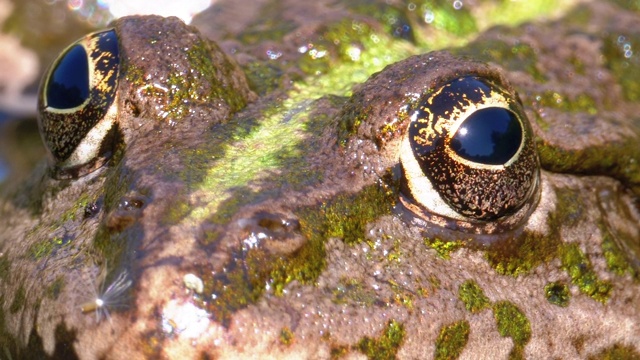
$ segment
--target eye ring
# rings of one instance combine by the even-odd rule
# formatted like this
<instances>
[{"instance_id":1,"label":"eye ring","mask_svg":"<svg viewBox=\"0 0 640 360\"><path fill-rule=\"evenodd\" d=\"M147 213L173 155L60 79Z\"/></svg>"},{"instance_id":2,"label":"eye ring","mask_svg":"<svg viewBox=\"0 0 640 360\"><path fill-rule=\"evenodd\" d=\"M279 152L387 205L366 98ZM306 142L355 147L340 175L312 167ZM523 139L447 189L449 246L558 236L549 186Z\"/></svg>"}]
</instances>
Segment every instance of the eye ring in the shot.
<instances>
[{"instance_id":1,"label":"eye ring","mask_svg":"<svg viewBox=\"0 0 640 360\"><path fill-rule=\"evenodd\" d=\"M482 232L491 232L500 227L510 227L522 221L533 207L534 196L539 193L539 164L532 131L517 95L506 86L499 83L499 76L494 79L471 74L443 80L422 95L411 113L407 133L401 144L400 156L404 177L404 192L411 200L403 199L406 206L423 217L436 219L440 222L455 222L461 227L483 228Z\"/></svg>"},{"instance_id":2,"label":"eye ring","mask_svg":"<svg viewBox=\"0 0 640 360\"><path fill-rule=\"evenodd\" d=\"M92 172L102 166L111 157L117 135L116 119L117 115L117 90L120 62L117 36L113 28L89 34L71 45L61 53L46 72L40 85L38 97L38 123L42 139L47 149L55 178L61 179L76 178Z\"/></svg>"}]
</instances>

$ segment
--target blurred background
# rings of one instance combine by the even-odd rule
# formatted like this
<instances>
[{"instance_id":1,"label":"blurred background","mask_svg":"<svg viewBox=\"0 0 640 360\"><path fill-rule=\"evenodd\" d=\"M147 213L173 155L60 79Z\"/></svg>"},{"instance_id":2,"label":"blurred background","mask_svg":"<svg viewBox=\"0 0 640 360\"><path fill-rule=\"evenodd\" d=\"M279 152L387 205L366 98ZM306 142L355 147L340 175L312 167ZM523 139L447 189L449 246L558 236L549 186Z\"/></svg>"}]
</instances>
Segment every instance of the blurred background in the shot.
<instances>
[{"instance_id":1,"label":"blurred background","mask_svg":"<svg viewBox=\"0 0 640 360\"><path fill-rule=\"evenodd\" d=\"M41 75L60 52L67 46L87 33L106 26L113 19L132 14L154 14L166 16L177 16L189 23L194 16L211 5L212 0L156 0L151 7L149 0L0 0L0 190L26 175L36 163L43 160L44 152L38 131L35 112L37 91Z\"/></svg>"}]
</instances>

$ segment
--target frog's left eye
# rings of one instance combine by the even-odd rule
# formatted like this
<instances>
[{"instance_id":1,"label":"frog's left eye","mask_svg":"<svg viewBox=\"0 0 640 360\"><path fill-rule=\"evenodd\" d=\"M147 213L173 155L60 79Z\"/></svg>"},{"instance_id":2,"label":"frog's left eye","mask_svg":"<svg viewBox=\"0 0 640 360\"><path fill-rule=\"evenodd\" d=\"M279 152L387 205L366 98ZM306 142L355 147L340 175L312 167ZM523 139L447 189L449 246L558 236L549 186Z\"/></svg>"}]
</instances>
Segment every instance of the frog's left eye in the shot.
<instances>
[{"instance_id":1,"label":"frog's left eye","mask_svg":"<svg viewBox=\"0 0 640 360\"><path fill-rule=\"evenodd\" d=\"M117 109L116 93L119 65L118 41L115 31L112 29L90 34L79 40L61 53L44 76L39 91L38 108L39 112L38 121L42 138L53 162L55 178L69 178L81 176L98 168L107 161L113 151L116 128L115 124Z\"/></svg>"},{"instance_id":2,"label":"frog's left eye","mask_svg":"<svg viewBox=\"0 0 640 360\"><path fill-rule=\"evenodd\" d=\"M456 220L483 222L495 220L516 213L536 192L538 186L539 166L531 129L517 96L493 80L471 75L454 79L424 94L412 115L407 137L403 142L400 155L408 191L417 204L430 213Z\"/></svg>"}]
</instances>

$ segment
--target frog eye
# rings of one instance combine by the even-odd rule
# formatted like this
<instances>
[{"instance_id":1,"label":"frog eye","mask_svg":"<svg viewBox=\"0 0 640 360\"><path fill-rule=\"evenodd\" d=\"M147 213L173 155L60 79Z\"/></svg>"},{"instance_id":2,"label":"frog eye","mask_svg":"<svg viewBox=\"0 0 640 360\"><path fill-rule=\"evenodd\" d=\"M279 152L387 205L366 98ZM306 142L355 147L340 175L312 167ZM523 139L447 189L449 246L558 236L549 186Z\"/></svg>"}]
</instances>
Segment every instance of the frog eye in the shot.
<instances>
[{"instance_id":1,"label":"frog eye","mask_svg":"<svg viewBox=\"0 0 640 360\"><path fill-rule=\"evenodd\" d=\"M53 164L55 178L73 178L84 175L102 166L108 159L113 151L116 134L115 124L117 109L116 93L119 63L118 43L115 31L112 29L90 34L79 40L64 50L54 62L44 76L39 89L38 108L39 112L38 121L40 132Z\"/></svg>"},{"instance_id":2,"label":"frog eye","mask_svg":"<svg viewBox=\"0 0 640 360\"><path fill-rule=\"evenodd\" d=\"M477 76L463 76L448 82L423 95L411 116L408 132L402 144L400 156L405 178L405 191L425 211L456 220L471 221L492 221L515 213L531 198L538 188L539 166L531 129L517 96L495 81Z\"/></svg>"}]
</instances>

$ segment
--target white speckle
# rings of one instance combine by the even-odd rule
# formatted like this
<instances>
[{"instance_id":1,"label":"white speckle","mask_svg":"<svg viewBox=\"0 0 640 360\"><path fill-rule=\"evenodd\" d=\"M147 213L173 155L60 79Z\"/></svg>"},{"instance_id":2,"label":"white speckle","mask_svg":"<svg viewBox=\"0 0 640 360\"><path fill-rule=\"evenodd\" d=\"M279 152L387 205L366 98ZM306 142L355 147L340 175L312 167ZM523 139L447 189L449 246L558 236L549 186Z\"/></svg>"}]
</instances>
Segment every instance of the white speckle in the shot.
<instances>
[{"instance_id":1,"label":"white speckle","mask_svg":"<svg viewBox=\"0 0 640 360\"><path fill-rule=\"evenodd\" d=\"M430 10L426 10L424 14L424 22L428 24L431 24L435 19L435 15L433 11Z\"/></svg>"},{"instance_id":2,"label":"white speckle","mask_svg":"<svg viewBox=\"0 0 640 360\"><path fill-rule=\"evenodd\" d=\"M183 281L186 288L192 290L197 293L200 294L202 293L204 289L204 285L202 280L197 276L193 274L189 273L190 274L186 274L183 278Z\"/></svg>"},{"instance_id":3,"label":"white speckle","mask_svg":"<svg viewBox=\"0 0 640 360\"><path fill-rule=\"evenodd\" d=\"M361 51L358 47L352 46L347 50L347 55L349 56L352 61L356 61L360 60Z\"/></svg>"},{"instance_id":4,"label":"white speckle","mask_svg":"<svg viewBox=\"0 0 640 360\"><path fill-rule=\"evenodd\" d=\"M266 54L270 60L276 60L282 56L282 52L274 50L267 50Z\"/></svg>"},{"instance_id":5,"label":"white speckle","mask_svg":"<svg viewBox=\"0 0 640 360\"><path fill-rule=\"evenodd\" d=\"M174 300L168 303L163 310L162 315L162 325L163 331L168 334L176 333L183 337L194 339L198 338L203 333L207 330L210 322L209 316L207 312L191 303L180 303Z\"/></svg>"}]
</instances>

